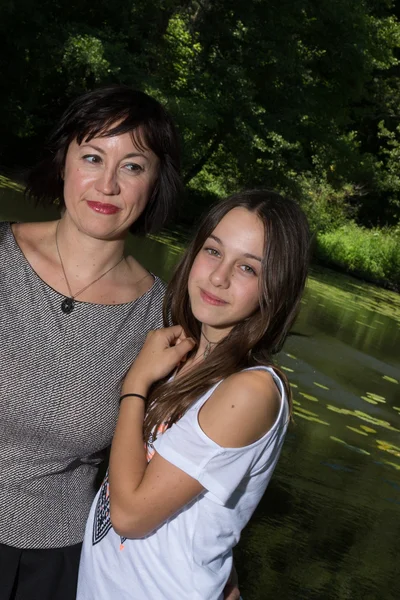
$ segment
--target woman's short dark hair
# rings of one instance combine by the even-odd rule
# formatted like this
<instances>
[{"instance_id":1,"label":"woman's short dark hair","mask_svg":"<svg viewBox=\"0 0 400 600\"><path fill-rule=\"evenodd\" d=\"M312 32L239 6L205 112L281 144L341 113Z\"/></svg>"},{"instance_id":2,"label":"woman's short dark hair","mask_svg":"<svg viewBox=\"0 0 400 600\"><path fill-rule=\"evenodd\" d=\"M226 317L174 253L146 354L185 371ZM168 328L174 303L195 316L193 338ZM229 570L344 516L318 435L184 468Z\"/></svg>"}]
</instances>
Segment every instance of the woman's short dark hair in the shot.
<instances>
[{"instance_id":1,"label":"woman's short dark hair","mask_svg":"<svg viewBox=\"0 0 400 600\"><path fill-rule=\"evenodd\" d=\"M180 154L178 136L173 122L170 116L160 103L145 93L122 85L113 85L91 91L79 97L67 108L46 144L44 159L32 169L27 179L26 194L37 202L45 205L54 203L57 199L63 207L63 173L68 147L74 139L80 144L97 136L112 136L131 133L136 146L149 149L159 158L159 170L158 177L150 198L143 213L131 227L131 233L144 234L156 231L163 227L174 211L176 202L182 191L182 183L180 175Z\"/></svg>"}]
</instances>

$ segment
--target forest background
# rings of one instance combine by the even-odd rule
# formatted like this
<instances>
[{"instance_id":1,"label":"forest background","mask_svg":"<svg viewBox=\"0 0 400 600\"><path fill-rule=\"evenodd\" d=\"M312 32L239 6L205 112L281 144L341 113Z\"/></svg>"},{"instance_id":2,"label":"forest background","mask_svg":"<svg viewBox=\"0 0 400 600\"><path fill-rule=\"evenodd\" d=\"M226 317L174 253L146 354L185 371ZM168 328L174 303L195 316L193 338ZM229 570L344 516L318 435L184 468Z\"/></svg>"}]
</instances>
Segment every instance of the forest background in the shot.
<instances>
[{"instance_id":1,"label":"forest background","mask_svg":"<svg viewBox=\"0 0 400 600\"><path fill-rule=\"evenodd\" d=\"M0 163L3 173L19 172L36 161L43 141L67 104L83 91L108 83L124 83L146 91L164 103L177 120L182 139L183 169L188 192L179 220L183 233L196 221L202 211L217 198L244 187L272 187L295 198L307 212L316 241L314 253L317 260L394 289L400 289L400 7L392 0L217 0L186 1L170 0L99 0L95 3L75 0L1 0L0 8Z\"/></svg>"}]
</instances>

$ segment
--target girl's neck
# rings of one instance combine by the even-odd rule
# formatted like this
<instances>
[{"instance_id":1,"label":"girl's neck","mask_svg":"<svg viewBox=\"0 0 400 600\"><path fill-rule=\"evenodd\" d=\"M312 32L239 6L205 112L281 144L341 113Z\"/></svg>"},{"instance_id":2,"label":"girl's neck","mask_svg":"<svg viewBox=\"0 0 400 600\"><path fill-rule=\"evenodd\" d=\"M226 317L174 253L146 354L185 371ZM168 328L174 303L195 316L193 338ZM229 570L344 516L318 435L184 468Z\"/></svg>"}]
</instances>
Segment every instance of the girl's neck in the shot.
<instances>
[{"instance_id":1,"label":"girl's neck","mask_svg":"<svg viewBox=\"0 0 400 600\"><path fill-rule=\"evenodd\" d=\"M227 333L220 334L222 333L202 324L202 328L198 347L195 353L179 370L179 374L185 373L193 368L195 368L203 362L213 351L219 342L226 337Z\"/></svg>"}]
</instances>

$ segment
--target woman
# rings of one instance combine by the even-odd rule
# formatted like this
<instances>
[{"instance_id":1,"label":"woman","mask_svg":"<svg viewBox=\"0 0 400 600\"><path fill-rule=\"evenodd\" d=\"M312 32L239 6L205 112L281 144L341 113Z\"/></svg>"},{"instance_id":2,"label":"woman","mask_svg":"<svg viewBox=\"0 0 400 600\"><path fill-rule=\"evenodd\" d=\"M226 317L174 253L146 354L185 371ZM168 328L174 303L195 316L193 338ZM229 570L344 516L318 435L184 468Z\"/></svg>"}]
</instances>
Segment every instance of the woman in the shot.
<instances>
[{"instance_id":1,"label":"woman","mask_svg":"<svg viewBox=\"0 0 400 600\"><path fill-rule=\"evenodd\" d=\"M277 462L285 435L291 408L290 388L285 376L272 363L272 355L280 350L297 313L307 274L309 237L306 219L297 205L273 192L250 191L230 197L211 210L182 260L167 290L164 318L171 313L174 326L151 333L123 383L120 412L112 446L109 472L92 506L85 534L78 586L78 600L160 600L220 600L232 566L232 549L262 496Z\"/></svg>"},{"instance_id":2,"label":"woman","mask_svg":"<svg viewBox=\"0 0 400 600\"><path fill-rule=\"evenodd\" d=\"M117 416L121 382L143 343L147 332L162 325L162 304L164 285L132 257L124 255L124 241L129 231L143 235L163 226L172 211L181 188L177 134L170 117L159 103L145 94L122 86L114 86L91 92L77 99L64 114L49 142L47 158L31 173L27 192L37 200L44 202L60 201L63 216L57 222L0 224L0 387L1 409L0 448L0 599L59 600L75 598L78 563L85 524L95 491L94 483L98 467L112 438Z\"/></svg>"}]
</instances>

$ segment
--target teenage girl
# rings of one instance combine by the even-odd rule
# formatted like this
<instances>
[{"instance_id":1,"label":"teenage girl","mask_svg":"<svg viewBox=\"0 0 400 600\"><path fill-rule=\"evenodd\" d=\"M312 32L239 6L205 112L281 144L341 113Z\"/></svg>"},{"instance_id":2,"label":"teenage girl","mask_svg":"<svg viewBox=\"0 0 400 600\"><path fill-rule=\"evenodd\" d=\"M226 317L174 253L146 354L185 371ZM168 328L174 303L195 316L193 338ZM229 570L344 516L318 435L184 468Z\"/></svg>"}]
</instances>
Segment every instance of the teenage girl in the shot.
<instances>
[{"instance_id":1,"label":"teenage girl","mask_svg":"<svg viewBox=\"0 0 400 600\"><path fill-rule=\"evenodd\" d=\"M86 530L78 586L78 600L221 600L232 568L232 550L265 491L279 457L291 412L291 393L286 377L272 362L273 355L280 350L297 314L307 274L309 234L306 218L296 203L270 191L247 191L233 196L215 206L205 218L195 238L185 253L168 287L165 303L165 320L171 314L174 326L151 332L124 381L119 417L112 446L109 472L92 506Z\"/></svg>"}]
</instances>

